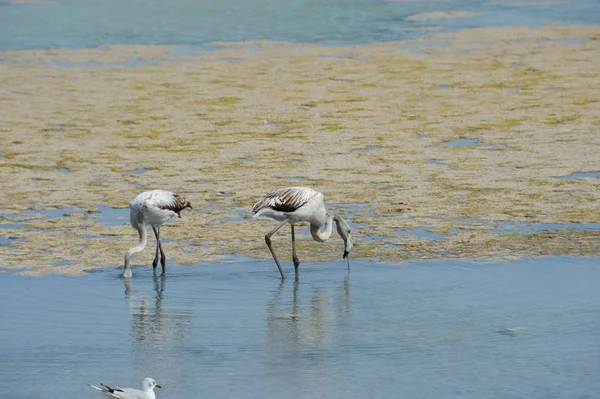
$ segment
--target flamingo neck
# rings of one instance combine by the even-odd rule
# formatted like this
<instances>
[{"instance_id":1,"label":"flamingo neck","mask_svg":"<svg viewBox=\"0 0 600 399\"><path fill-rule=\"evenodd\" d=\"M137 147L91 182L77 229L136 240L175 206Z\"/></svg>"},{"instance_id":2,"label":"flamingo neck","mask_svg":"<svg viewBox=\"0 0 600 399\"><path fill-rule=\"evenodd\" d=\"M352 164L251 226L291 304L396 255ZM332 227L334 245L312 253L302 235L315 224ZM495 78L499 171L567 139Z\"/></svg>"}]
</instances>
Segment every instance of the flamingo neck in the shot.
<instances>
[{"instance_id":1,"label":"flamingo neck","mask_svg":"<svg viewBox=\"0 0 600 399\"><path fill-rule=\"evenodd\" d=\"M134 227L137 229L139 237L139 241L137 245L129 249L125 256L125 268L126 270L130 268L130 260L133 255L138 252L142 251L145 247L147 243L147 230L145 225L136 224Z\"/></svg>"},{"instance_id":2,"label":"flamingo neck","mask_svg":"<svg viewBox=\"0 0 600 399\"><path fill-rule=\"evenodd\" d=\"M320 225L316 225L310 224L310 230L311 234L314 240L319 242L323 242L329 239L332 233L333 216L327 214L327 219L325 229L323 232Z\"/></svg>"}]
</instances>

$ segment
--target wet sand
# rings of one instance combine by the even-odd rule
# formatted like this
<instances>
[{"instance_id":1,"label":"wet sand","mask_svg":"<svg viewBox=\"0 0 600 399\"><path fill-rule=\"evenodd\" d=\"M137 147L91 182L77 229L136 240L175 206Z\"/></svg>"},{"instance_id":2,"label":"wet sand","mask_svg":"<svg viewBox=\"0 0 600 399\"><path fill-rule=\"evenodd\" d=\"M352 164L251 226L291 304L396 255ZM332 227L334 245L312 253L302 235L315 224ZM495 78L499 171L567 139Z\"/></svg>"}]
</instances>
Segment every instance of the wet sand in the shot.
<instances>
[{"instance_id":1,"label":"wet sand","mask_svg":"<svg viewBox=\"0 0 600 399\"><path fill-rule=\"evenodd\" d=\"M187 196L196 209L162 230L169 263L187 263L219 259L230 254L269 259L262 235L274 226L271 221L252 221L249 209L266 191L283 186L306 185L323 191L330 208L347 217L353 224L357 241L354 256L391 263L414 258L506 258L560 254L599 256L599 231L562 229L555 231L497 233L498 223L598 223L598 178L562 179L576 172L600 172L599 110L600 80L596 60L600 59L600 27L583 26L548 26L539 28L474 29L450 34L432 33L410 41L340 47L265 42L217 43L215 51L203 52L184 47L152 46L108 46L99 48L11 51L0 54L0 125L3 147L0 159L1 223L15 228L1 230L12 242L0 248L5 269L28 269L25 274L49 272L79 273L88 268L121 265L124 252L138 240L128 223L116 226L100 224L85 211L56 218L31 217L25 210L66 209L94 210L96 204L120 209L128 216L127 203L144 189L167 188ZM313 243L303 228L298 249L301 262L341 259L342 243L336 236L326 244ZM288 232L273 239L282 259L290 259ZM434 240L403 233L403 229L425 228L441 236ZM151 246L135 258L134 264L149 265L154 252Z\"/></svg>"}]
</instances>

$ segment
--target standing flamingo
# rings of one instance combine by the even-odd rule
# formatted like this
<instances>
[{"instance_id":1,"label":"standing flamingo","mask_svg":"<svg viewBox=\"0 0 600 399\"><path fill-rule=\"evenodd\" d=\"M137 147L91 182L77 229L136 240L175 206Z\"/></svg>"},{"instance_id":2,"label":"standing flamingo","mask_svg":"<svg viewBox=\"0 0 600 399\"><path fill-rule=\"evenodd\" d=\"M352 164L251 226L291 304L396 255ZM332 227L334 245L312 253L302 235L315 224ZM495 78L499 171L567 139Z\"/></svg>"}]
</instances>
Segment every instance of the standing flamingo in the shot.
<instances>
[{"instance_id":1,"label":"standing flamingo","mask_svg":"<svg viewBox=\"0 0 600 399\"><path fill-rule=\"evenodd\" d=\"M298 222L309 222L311 235L315 241L324 242L330 238L332 231L332 224L335 219L338 233L344 241L345 247L343 258L347 260L353 245L350 227L341 217L333 213L326 213L323 194L310 188L304 187L290 187L276 190L267 194L253 206L254 218L263 215L281 222L278 226L265 235L265 241L280 272L282 278L285 278L284 272L274 251L271 244L271 236L287 223L291 224L292 254L296 280L299 275L299 260L296 254L294 224ZM321 231L322 225L325 225L325 231Z\"/></svg>"},{"instance_id":2,"label":"standing flamingo","mask_svg":"<svg viewBox=\"0 0 600 399\"><path fill-rule=\"evenodd\" d=\"M162 272L165 273L166 258L160 242L160 226L170 221L173 217L177 216L181 218L180 212L186 208L192 209L191 203L181 196L165 190L154 190L141 193L133 200L129 203L130 213L130 222L132 227L138 231L139 237L139 243L133 247L129 249L125 256L125 261L123 277L132 277L130 265L130 259L134 254L143 250L147 243L147 226L150 225L154 232L157 241L156 254L153 263L153 270L157 268L160 253L160 260L162 267Z\"/></svg>"}]
</instances>

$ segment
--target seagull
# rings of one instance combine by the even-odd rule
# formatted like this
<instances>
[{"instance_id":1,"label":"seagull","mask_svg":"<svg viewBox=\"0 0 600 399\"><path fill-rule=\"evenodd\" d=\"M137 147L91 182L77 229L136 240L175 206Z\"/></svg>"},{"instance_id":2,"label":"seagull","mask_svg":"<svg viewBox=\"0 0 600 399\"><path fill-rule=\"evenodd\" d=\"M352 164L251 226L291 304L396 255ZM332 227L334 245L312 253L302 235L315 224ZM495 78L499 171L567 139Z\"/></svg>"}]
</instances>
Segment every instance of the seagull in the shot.
<instances>
[{"instance_id":1,"label":"seagull","mask_svg":"<svg viewBox=\"0 0 600 399\"><path fill-rule=\"evenodd\" d=\"M143 380L142 384L143 390L140 390L132 388L111 388L101 382L99 387L89 384L89 386L102 392L107 398L114 399L155 399L154 388L162 388L154 379L148 377Z\"/></svg>"},{"instance_id":2,"label":"seagull","mask_svg":"<svg viewBox=\"0 0 600 399\"><path fill-rule=\"evenodd\" d=\"M284 272L274 251L271 244L271 236L287 223L291 224L292 255L297 280L299 273L298 267L300 263L295 251L295 237L294 224L298 222L309 222L311 235L315 241L324 242L330 238L332 231L332 224L335 219L337 232L344 241L345 247L343 258L347 260L349 266L348 256L353 246L350 227L340 216L333 213L327 213L324 203L324 197L322 193L307 187L290 187L278 189L268 193L252 207L253 217L266 216L281 222L278 226L265 235L265 241L280 272L282 278L285 278ZM321 231L322 225L325 225L325 231Z\"/></svg>"},{"instance_id":3,"label":"seagull","mask_svg":"<svg viewBox=\"0 0 600 399\"><path fill-rule=\"evenodd\" d=\"M133 247L129 249L125 256L125 260L123 277L132 277L130 262L131 257L136 253L141 251L145 248L147 241L147 226L150 225L154 232L157 241L156 254L153 263L153 270L157 268L160 253L160 260L162 267L162 272L165 272L166 259L160 241L160 226L168 222L177 215L181 219L180 212L187 208L193 209L190 202L180 195L164 190L152 190L141 193L129 203L130 213L130 222L132 227L138 231L139 237L139 243Z\"/></svg>"}]
</instances>

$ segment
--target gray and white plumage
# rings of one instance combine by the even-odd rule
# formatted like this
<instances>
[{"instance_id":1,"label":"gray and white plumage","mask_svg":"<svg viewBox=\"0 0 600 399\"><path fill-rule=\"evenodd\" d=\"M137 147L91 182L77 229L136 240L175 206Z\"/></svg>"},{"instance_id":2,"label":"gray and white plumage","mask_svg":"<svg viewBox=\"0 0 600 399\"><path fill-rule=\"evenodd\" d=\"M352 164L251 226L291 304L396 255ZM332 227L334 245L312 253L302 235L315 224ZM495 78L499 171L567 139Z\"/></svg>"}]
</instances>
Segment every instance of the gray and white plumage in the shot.
<instances>
[{"instance_id":1,"label":"gray and white plumage","mask_svg":"<svg viewBox=\"0 0 600 399\"><path fill-rule=\"evenodd\" d=\"M147 227L151 226L155 234L157 241L156 254L153 263L153 269L157 267L159 256L164 272L165 268L166 260L160 241L160 226L170 221L176 216L181 218L180 212L187 208L192 209L191 203L182 196L166 190L162 190L158 189L144 192L140 194L129 203L130 213L130 225L139 232L139 241L137 245L129 249L125 257L125 270L123 276L128 277L132 276L131 270L129 265L131 257L136 253L141 251L145 248L147 241Z\"/></svg>"},{"instance_id":2,"label":"gray and white plumage","mask_svg":"<svg viewBox=\"0 0 600 399\"><path fill-rule=\"evenodd\" d=\"M180 213L183 209L192 208L191 203L181 196L166 190L157 189L141 193L129 203L130 213L130 219L131 225L143 223L154 225L161 225L168 222L177 215L181 219Z\"/></svg>"},{"instance_id":3,"label":"gray and white plumage","mask_svg":"<svg viewBox=\"0 0 600 399\"><path fill-rule=\"evenodd\" d=\"M298 268L299 262L295 250L295 239L294 224L298 222L309 222L311 235L315 241L323 242L330 238L332 230L332 222L335 221L338 233L345 243L344 257L346 260L353 246L350 227L340 216L326 211L323 193L307 187L289 187L275 190L268 193L252 207L254 218L261 216L266 216L281 222L277 227L265 235L265 240L283 279L285 275L271 245L270 237L286 223L291 225L293 259L295 268L296 277L298 277ZM325 230L321 231L321 226L325 226Z\"/></svg>"},{"instance_id":4,"label":"gray and white plumage","mask_svg":"<svg viewBox=\"0 0 600 399\"><path fill-rule=\"evenodd\" d=\"M100 388L91 384L87 385L102 392L108 399L155 399L154 388L162 388L154 379L147 377L142 381L142 390L131 388L117 388L119 387L112 388L100 382Z\"/></svg>"},{"instance_id":5,"label":"gray and white plumage","mask_svg":"<svg viewBox=\"0 0 600 399\"><path fill-rule=\"evenodd\" d=\"M259 201L253 206L252 210L254 214L258 213L262 210L269 208L272 210L289 213L294 211L304 205L310 200L322 194L317 191L307 187L291 187L287 188L281 188L268 193Z\"/></svg>"}]
</instances>

